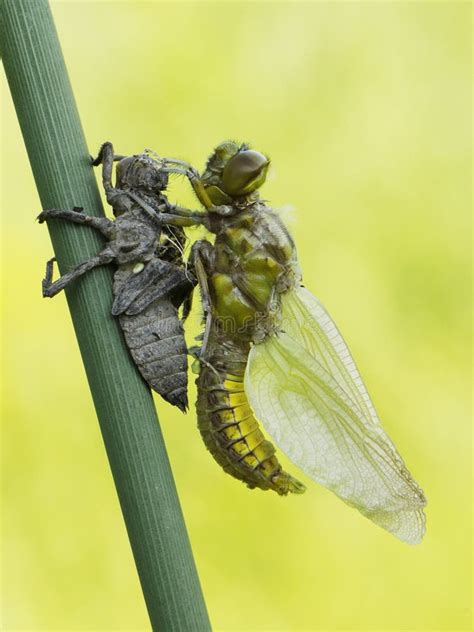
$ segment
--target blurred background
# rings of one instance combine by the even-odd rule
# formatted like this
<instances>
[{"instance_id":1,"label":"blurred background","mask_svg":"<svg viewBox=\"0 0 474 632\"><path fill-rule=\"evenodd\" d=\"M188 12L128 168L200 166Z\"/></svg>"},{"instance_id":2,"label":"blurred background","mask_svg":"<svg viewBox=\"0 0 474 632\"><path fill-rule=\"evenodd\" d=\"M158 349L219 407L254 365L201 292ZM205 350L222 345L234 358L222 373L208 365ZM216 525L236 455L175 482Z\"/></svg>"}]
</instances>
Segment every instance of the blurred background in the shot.
<instances>
[{"instance_id":1,"label":"blurred background","mask_svg":"<svg viewBox=\"0 0 474 632\"><path fill-rule=\"evenodd\" d=\"M216 630L470 630L471 463L470 447L470 11L470 3L76 2L51 2L91 154L106 140L113 140L118 153L131 154L150 146L161 154L182 157L200 168L215 144L226 138L245 140L272 157L273 171L262 193L274 207L294 207L286 216L297 245L305 283L327 306L351 348L385 426L428 498L426 540L418 547L405 546L310 480L305 496L285 498L248 488L223 473L207 452L197 430L194 408L186 415L155 399L212 622ZM148 619L64 296L45 302L41 297L41 278L52 251L46 228L34 222L40 206L6 82L2 74L3 278L3 630L147 630ZM175 180L170 188L170 199L195 207L187 182ZM189 327L190 340L199 330L199 307ZM191 401L196 397L192 376Z\"/></svg>"}]
</instances>

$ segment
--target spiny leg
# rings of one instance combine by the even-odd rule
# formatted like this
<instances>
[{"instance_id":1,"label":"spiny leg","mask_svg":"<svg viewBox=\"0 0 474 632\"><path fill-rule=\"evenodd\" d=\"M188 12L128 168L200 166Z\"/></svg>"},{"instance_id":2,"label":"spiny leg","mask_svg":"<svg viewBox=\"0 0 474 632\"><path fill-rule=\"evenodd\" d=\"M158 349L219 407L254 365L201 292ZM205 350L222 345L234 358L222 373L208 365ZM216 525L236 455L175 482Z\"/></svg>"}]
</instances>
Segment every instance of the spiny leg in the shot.
<instances>
[{"instance_id":1,"label":"spiny leg","mask_svg":"<svg viewBox=\"0 0 474 632\"><path fill-rule=\"evenodd\" d=\"M168 213L161 213L157 211L138 196L132 191L126 191L127 195L139 205L151 218L155 219L164 224L168 224L176 226L187 226L206 225L206 218L205 214L198 211L193 211L179 207L176 208L180 214Z\"/></svg>"},{"instance_id":2,"label":"spiny leg","mask_svg":"<svg viewBox=\"0 0 474 632\"><path fill-rule=\"evenodd\" d=\"M200 289L203 308L205 316L205 328L202 345L200 353L200 358L204 358L207 345L212 325L212 307L208 281L207 277L206 266L210 264L213 251L213 247L211 243L206 240L199 240L193 244L191 251L191 255L193 262Z\"/></svg>"},{"instance_id":3,"label":"spiny leg","mask_svg":"<svg viewBox=\"0 0 474 632\"><path fill-rule=\"evenodd\" d=\"M206 210L222 216L229 216L235 214L235 209L231 206L223 204L219 205L215 205L211 199L198 172L194 168L186 169L188 170L177 168L167 168L163 169L168 173L174 173L186 176L190 182L197 198L206 209ZM177 210L171 209L175 212Z\"/></svg>"},{"instance_id":4,"label":"spiny leg","mask_svg":"<svg viewBox=\"0 0 474 632\"><path fill-rule=\"evenodd\" d=\"M43 223L45 220L54 219L59 219L73 222L78 224L87 225L101 232L106 238L111 238L113 231L113 221L106 218L89 216L78 210L71 211L67 210L47 209L49 210L43 210L37 217L39 223Z\"/></svg>"},{"instance_id":5,"label":"spiny leg","mask_svg":"<svg viewBox=\"0 0 474 632\"><path fill-rule=\"evenodd\" d=\"M198 199L203 205L206 209L210 209L214 207L214 205L209 196L200 177L198 173L193 170L188 170L187 176L196 195Z\"/></svg>"},{"instance_id":6,"label":"spiny leg","mask_svg":"<svg viewBox=\"0 0 474 632\"><path fill-rule=\"evenodd\" d=\"M150 148L147 148L143 151L150 156L151 156L156 160L163 164L172 165L178 165L183 169L194 169L189 162L180 159L165 157L160 156L159 154Z\"/></svg>"},{"instance_id":7,"label":"spiny leg","mask_svg":"<svg viewBox=\"0 0 474 632\"><path fill-rule=\"evenodd\" d=\"M107 201L113 208L115 213L119 210L122 212L129 210L130 206L129 196L126 191L113 186L112 181L113 161L120 161L127 157L120 155L114 155L114 151L112 143L108 141L101 146L97 158L92 160L92 166L103 165L102 172L102 181Z\"/></svg>"},{"instance_id":8,"label":"spiny leg","mask_svg":"<svg viewBox=\"0 0 474 632\"><path fill-rule=\"evenodd\" d=\"M184 297L182 303L181 321L184 323L188 317L190 313L192 308L194 295L194 291L195 287L198 282L193 255L192 249L191 252L185 264L186 275L189 279L191 283L191 286L188 293Z\"/></svg>"},{"instance_id":9,"label":"spiny leg","mask_svg":"<svg viewBox=\"0 0 474 632\"><path fill-rule=\"evenodd\" d=\"M215 207L206 190L198 172L194 168L190 167L188 168L165 168L164 171L168 173L173 173L186 176L190 182L198 199L206 209L211 209Z\"/></svg>"},{"instance_id":10,"label":"spiny leg","mask_svg":"<svg viewBox=\"0 0 474 632\"><path fill-rule=\"evenodd\" d=\"M113 162L122 160L126 157L122 155L115 155L114 152L113 145L110 141L106 141L101 145L97 157L94 159L91 155L91 165L96 166L103 165L102 174L103 185L105 190L114 188L111 180L112 176Z\"/></svg>"},{"instance_id":11,"label":"spiny leg","mask_svg":"<svg viewBox=\"0 0 474 632\"><path fill-rule=\"evenodd\" d=\"M68 284L86 273L96 267L110 263L114 260L114 255L111 250L105 249L97 255L75 267L73 270L65 274L54 282L52 281L53 273L53 266L55 258L50 259L46 265L46 272L42 284L42 289L43 297L53 297L66 287Z\"/></svg>"}]
</instances>

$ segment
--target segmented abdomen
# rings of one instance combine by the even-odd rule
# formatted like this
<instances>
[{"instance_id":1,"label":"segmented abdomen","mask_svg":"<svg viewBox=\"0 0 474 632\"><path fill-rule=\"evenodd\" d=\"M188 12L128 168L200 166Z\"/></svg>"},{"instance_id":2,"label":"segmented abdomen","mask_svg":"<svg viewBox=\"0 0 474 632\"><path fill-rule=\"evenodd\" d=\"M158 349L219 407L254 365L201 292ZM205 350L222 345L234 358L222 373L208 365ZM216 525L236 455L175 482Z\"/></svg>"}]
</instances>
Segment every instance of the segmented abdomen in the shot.
<instances>
[{"instance_id":1,"label":"segmented abdomen","mask_svg":"<svg viewBox=\"0 0 474 632\"><path fill-rule=\"evenodd\" d=\"M208 449L226 472L243 481L251 488L271 489L282 495L289 493L302 493L305 489L304 485L284 471L275 455L275 447L266 440L251 409L244 390L244 377L249 349L247 344L240 345L227 340L221 342L216 334L211 334L204 359L201 363L199 376L196 382L198 387L197 410L198 426Z\"/></svg>"},{"instance_id":2,"label":"segmented abdomen","mask_svg":"<svg viewBox=\"0 0 474 632\"><path fill-rule=\"evenodd\" d=\"M156 391L166 400L172 404L177 406L184 412L188 407L187 392L187 349L184 337L183 327L176 308L169 299L158 299L140 313L132 316L124 315L119 316L120 323L129 349L134 360L143 377L152 389Z\"/></svg>"}]
</instances>

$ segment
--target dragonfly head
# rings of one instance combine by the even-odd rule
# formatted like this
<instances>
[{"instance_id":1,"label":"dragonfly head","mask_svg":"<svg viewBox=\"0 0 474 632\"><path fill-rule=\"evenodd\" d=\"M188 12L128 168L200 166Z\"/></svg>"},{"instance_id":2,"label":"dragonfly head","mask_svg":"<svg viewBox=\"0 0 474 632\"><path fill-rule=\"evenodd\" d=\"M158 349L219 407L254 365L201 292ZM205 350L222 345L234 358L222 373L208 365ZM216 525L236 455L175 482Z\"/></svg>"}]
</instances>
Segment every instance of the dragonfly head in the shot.
<instances>
[{"instance_id":1,"label":"dragonfly head","mask_svg":"<svg viewBox=\"0 0 474 632\"><path fill-rule=\"evenodd\" d=\"M269 158L257 151L251 149L245 144L240 145L232 141L226 141L219 145L208 160L202 180L213 202L217 204L231 203L233 199L250 195L259 189L265 181L267 172L270 162Z\"/></svg>"}]
</instances>

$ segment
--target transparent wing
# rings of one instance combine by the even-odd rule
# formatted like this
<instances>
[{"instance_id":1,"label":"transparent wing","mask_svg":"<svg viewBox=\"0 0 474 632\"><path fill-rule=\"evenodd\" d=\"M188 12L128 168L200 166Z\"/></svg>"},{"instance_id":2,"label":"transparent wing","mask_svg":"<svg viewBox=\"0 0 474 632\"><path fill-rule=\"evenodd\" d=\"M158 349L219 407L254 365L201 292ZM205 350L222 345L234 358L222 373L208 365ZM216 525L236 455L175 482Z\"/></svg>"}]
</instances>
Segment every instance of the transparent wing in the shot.
<instances>
[{"instance_id":1,"label":"transparent wing","mask_svg":"<svg viewBox=\"0 0 474 632\"><path fill-rule=\"evenodd\" d=\"M412 544L420 542L425 530L425 519L422 508L426 503L423 493L411 476L390 440L378 422L360 410L362 404L349 397L326 367L285 332L271 337L251 349L245 377L245 388L255 413L280 449L309 476L335 493L348 504L356 508L364 515L402 540ZM365 402L365 409L371 410Z\"/></svg>"},{"instance_id":2,"label":"transparent wing","mask_svg":"<svg viewBox=\"0 0 474 632\"><path fill-rule=\"evenodd\" d=\"M332 376L339 385L354 402L363 416L377 426L381 424L372 402L348 348L332 319L320 301L304 287L299 287L282 295L282 329L299 344L305 348Z\"/></svg>"}]
</instances>

